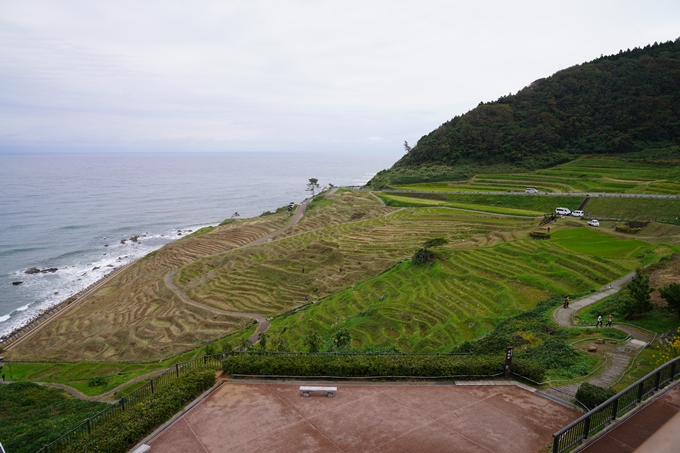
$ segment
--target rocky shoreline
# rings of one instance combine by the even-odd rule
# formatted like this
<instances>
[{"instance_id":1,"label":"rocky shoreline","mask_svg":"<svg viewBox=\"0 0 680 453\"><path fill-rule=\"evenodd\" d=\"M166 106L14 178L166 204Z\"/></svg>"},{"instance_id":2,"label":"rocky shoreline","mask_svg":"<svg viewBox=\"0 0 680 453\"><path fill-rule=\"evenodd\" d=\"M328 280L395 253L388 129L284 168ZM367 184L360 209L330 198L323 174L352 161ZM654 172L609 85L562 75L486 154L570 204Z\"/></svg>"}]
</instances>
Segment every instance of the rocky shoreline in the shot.
<instances>
[{"instance_id":1,"label":"rocky shoreline","mask_svg":"<svg viewBox=\"0 0 680 453\"><path fill-rule=\"evenodd\" d=\"M133 262L112 270L112 271L83 289L59 303L37 313L26 323L16 328L9 333L0 337L0 348L3 348L17 340L37 327L43 324L43 322L50 318L81 298L95 288L104 283L109 279L134 262ZM48 268L46 272L56 272L58 268ZM37 272L29 272L34 275ZM39 269L38 272L44 272ZM38 269L32 268L28 270ZM26 273L29 273L27 269Z\"/></svg>"}]
</instances>

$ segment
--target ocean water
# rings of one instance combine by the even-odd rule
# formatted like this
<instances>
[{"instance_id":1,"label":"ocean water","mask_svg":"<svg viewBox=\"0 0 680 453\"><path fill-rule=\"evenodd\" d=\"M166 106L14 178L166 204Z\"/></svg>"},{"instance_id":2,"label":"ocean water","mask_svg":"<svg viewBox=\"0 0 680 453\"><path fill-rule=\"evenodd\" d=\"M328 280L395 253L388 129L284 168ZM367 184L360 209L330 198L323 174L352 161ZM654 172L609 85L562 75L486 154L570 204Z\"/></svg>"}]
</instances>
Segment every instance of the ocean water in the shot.
<instances>
[{"instance_id":1,"label":"ocean water","mask_svg":"<svg viewBox=\"0 0 680 453\"><path fill-rule=\"evenodd\" d=\"M389 167L401 156L397 153L226 153L128 153L0 154L0 336L5 335L34 317L39 312L71 296L117 268L146 254L179 237L177 233L217 224L237 212L243 217L252 217L292 202L300 202L308 196L305 188L309 178L318 178L320 185L363 185L380 169ZM54 273L25 274L26 270L34 267L39 269L58 268ZM120 242L133 236L139 236L139 242Z\"/></svg>"}]
</instances>

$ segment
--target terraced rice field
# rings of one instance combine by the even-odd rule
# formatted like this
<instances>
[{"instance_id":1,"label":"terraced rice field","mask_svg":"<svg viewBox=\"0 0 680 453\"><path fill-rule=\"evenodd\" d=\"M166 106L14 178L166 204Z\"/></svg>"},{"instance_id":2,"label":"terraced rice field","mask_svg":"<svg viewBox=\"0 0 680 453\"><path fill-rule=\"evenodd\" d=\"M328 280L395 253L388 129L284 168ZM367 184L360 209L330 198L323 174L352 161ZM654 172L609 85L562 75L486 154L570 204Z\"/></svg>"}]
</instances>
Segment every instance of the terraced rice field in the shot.
<instances>
[{"instance_id":1,"label":"terraced rice field","mask_svg":"<svg viewBox=\"0 0 680 453\"><path fill-rule=\"evenodd\" d=\"M630 272L640 265L658 259L660 254L673 253L672 249L632 240L619 240L611 236L583 228L554 232L552 240L540 241L529 239L512 240L489 247L478 247L466 250L453 243L437 249L441 259L433 266L417 266L407 262L399 264L383 274L332 296L302 311L273 320L269 341L278 342L281 338L295 349L304 350L304 339L312 330L321 333L328 343L332 334L340 328L348 328L353 340L353 346L365 348L397 346L402 350L413 352L432 351L445 352L464 341L479 337L490 330L502 317L517 313L552 295L572 294L598 288Z\"/></svg>"},{"instance_id":2,"label":"terraced rice field","mask_svg":"<svg viewBox=\"0 0 680 453\"><path fill-rule=\"evenodd\" d=\"M183 303L163 283L163 276L172 269L178 268L206 254L223 253L246 244L284 226L288 219L286 213L238 221L218 228L208 234L183 238L166 246L131 265L93 295L83 300L4 355L11 359L58 360L144 361L171 357L206 342L223 336L238 329L242 319L216 315Z\"/></svg>"},{"instance_id":3,"label":"terraced rice field","mask_svg":"<svg viewBox=\"0 0 680 453\"><path fill-rule=\"evenodd\" d=\"M197 302L224 310L259 313L272 316L293 309L309 300L317 300L377 275L401 261L410 257L426 240L436 237L443 237L455 243L468 239L467 246L501 240L536 224L536 218L515 218L437 208L395 210L391 208L376 207L354 222L340 223L328 218L329 226L305 232L293 232L287 237L265 245L239 250L226 254L201 259L183 268L177 279L177 284L183 286L188 296ZM309 221L299 228L316 226L315 220L311 215Z\"/></svg>"},{"instance_id":4,"label":"terraced rice field","mask_svg":"<svg viewBox=\"0 0 680 453\"><path fill-rule=\"evenodd\" d=\"M394 188L424 190L479 191L489 192L522 191L527 187L534 187L541 191L558 193L573 192L643 193L652 194L680 194L680 166L647 164L638 162L629 162L615 159L598 157L584 157L574 161L548 169L510 174L480 174L466 182L416 184L412 185L395 185Z\"/></svg>"},{"instance_id":5,"label":"terraced rice field","mask_svg":"<svg viewBox=\"0 0 680 453\"><path fill-rule=\"evenodd\" d=\"M297 347L311 326L326 336L339 325L351 328L357 346L380 346L397 344L405 351L444 350L461 341L483 334L505 315L527 308L550 294L570 293L598 287L659 256L658 248L639 241L623 241L607 235L588 231L566 235L556 229L580 226L581 221L562 219L554 228L551 241L526 240L528 232L537 226L538 217L512 216L439 207L405 208L386 207L371 193L339 191L315 201L299 223L268 242L251 246L254 241L285 226L291 217L286 213L237 221L170 244L126 268L94 294L82 300L4 355L11 359L139 362L166 359L246 328L247 319L220 315L184 303L164 282L165 275L174 274L174 282L195 302L223 310L278 316L311 301L324 300L302 312L274 321L272 335L281 335ZM443 258L435 267L413 267L407 260L425 241L439 236L450 242L438 249Z\"/></svg>"}]
</instances>

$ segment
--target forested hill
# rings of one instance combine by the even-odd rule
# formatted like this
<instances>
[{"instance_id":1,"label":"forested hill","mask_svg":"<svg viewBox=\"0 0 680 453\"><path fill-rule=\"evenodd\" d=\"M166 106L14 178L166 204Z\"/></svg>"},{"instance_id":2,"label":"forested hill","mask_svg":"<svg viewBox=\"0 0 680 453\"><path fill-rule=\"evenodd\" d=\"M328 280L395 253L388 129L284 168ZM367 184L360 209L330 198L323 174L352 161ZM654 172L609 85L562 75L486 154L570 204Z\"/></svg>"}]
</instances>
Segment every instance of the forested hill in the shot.
<instances>
[{"instance_id":1,"label":"forested hill","mask_svg":"<svg viewBox=\"0 0 680 453\"><path fill-rule=\"evenodd\" d=\"M664 149L667 156L676 154L680 141L680 39L626 51L562 70L550 77L537 80L514 95L509 95L488 103L482 103L464 115L455 117L419 140L416 146L397 162L391 170L379 174L373 182L396 182L399 173L416 177L417 169L430 168L430 180L463 176L476 168L502 166L531 169L542 168L571 160L582 154L611 154L634 153L652 149Z\"/></svg>"}]
</instances>

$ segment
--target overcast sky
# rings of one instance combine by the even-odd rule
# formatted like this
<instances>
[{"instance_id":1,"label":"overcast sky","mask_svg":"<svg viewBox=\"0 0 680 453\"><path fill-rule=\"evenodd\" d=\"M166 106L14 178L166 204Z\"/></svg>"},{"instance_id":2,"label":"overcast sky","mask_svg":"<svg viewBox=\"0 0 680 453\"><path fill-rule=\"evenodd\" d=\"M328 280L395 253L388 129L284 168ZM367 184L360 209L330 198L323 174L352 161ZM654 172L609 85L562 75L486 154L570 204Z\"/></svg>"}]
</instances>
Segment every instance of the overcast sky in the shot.
<instances>
[{"instance_id":1,"label":"overcast sky","mask_svg":"<svg viewBox=\"0 0 680 453\"><path fill-rule=\"evenodd\" d=\"M338 0L330 1L260 0L182 1L0 0L0 151L101 150L300 151L347 150L373 152L400 149L405 139L412 143L451 117L467 112L481 101L491 101L567 67L624 49L680 38L680 1L442 1L404 1Z\"/></svg>"}]
</instances>

